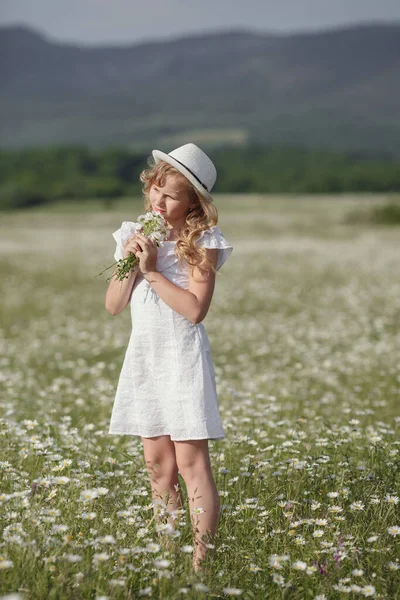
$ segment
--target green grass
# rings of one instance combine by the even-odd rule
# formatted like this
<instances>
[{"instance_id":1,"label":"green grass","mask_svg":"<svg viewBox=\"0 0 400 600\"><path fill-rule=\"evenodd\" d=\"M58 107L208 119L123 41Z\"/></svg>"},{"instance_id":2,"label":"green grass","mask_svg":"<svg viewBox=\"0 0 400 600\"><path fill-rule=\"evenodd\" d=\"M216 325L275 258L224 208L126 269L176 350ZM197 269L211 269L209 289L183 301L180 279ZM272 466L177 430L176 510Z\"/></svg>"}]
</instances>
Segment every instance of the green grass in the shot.
<instances>
[{"instance_id":1,"label":"green grass","mask_svg":"<svg viewBox=\"0 0 400 600\"><path fill-rule=\"evenodd\" d=\"M391 527L400 527L399 480L399 231L360 219L350 222L348 215L384 206L386 197L308 197L217 196L221 229L235 250L218 275L214 299L204 323L212 346L225 440L209 443L212 465L221 499L221 517L213 555L203 576L192 573L190 554L180 550L177 556L159 547L154 523L150 489L140 438L107 434L115 389L130 331L129 310L113 318L104 308L106 272L101 279L94 276L113 262L114 242L110 234L125 220L134 220L143 207L139 200L122 200L106 211L94 201L2 215L0 226L0 265L3 287L0 315L1 338L0 503L1 508L0 593L18 592L22 598L226 598L234 587L241 598L333 599L365 597L400 599L399 537ZM188 506L181 522L178 547L193 544ZM87 489L101 489L97 498L85 502L80 495Z\"/></svg>"},{"instance_id":2,"label":"green grass","mask_svg":"<svg viewBox=\"0 0 400 600\"><path fill-rule=\"evenodd\" d=\"M363 207L355 207L354 210L348 213L345 220L348 224L357 223L363 223L398 227L400 224L400 196L394 195L386 202L374 204L366 209Z\"/></svg>"}]
</instances>

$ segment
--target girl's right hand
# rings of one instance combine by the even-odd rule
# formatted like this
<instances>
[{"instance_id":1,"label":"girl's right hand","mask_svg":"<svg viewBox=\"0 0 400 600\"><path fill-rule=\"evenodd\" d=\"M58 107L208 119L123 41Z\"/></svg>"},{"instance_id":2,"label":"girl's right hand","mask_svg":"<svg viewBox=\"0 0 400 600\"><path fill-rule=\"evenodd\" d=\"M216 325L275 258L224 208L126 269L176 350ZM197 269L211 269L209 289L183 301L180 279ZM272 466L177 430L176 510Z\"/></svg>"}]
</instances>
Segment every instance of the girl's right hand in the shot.
<instances>
[{"instance_id":1,"label":"girl's right hand","mask_svg":"<svg viewBox=\"0 0 400 600\"><path fill-rule=\"evenodd\" d=\"M130 254L128 253L133 253L135 256L137 250L140 249L136 241L135 241L132 236L125 244L123 250L123 258L125 258Z\"/></svg>"}]
</instances>

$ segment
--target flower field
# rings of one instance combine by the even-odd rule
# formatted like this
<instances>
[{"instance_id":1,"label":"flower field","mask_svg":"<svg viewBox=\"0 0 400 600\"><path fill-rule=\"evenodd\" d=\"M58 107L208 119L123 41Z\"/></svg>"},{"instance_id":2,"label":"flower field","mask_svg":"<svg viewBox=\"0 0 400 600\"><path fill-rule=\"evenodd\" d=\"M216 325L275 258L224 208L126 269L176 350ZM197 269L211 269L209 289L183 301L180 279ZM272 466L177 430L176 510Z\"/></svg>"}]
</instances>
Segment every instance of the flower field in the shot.
<instances>
[{"instance_id":1,"label":"flower field","mask_svg":"<svg viewBox=\"0 0 400 600\"><path fill-rule=\"evenodd\" d=\"M140 438L107 434L115 390L130 332L129 308L113 317L104 308L106 279L94 275L112 263L115 244L110 233L142 211L142 202L119 201L110 213L95 205L41 209L2 215L0 226L0 270L3 288L0 312L0 596L21 600L42 599L214 598L326 600L367 597L391 600L400 596L400 228L374 224L361 217L386 199L378 197L268 197L264 196L216 196L221 230L235 250L217 276L213 303L204 322L212 348L225 440L209 442L210 456L222 506L219 528L202 573L192 572L193 542L188 504L175 531L156 521ZM161 541L169 536L174 544L168 549Z\"/></svg>"}]
</instances>

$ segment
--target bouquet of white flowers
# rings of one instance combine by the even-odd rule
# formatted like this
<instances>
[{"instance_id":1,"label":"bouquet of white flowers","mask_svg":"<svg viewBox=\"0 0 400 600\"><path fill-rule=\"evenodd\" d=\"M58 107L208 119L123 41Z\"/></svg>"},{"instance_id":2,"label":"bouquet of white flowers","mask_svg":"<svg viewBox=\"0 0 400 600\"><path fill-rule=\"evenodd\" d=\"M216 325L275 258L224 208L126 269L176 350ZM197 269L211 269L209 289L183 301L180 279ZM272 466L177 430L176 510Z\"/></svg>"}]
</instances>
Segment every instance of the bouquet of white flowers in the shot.
<instances>
[{"instance_id":1,"label":"bouquet of white flowers","mask_svg":"<svg viewBox=\"0 0 400 600\"><path fill-rule=\"evenodd\" d=\"M132 224L134 231L139 231L144 235L155 242L158 247L162 246L168 235L168 231L164 217L159 212L153 211L149 211L137 218L137 222ZM130 270L135 268L139 262L139 259L131 251L128 256L119 260L108 267L96 276L103 274L107 270L117 265L115 273L115 279L121 281L128 276ZM109 282L112 277L110 277L105 281Z\"/></svg>"}]
</instances>

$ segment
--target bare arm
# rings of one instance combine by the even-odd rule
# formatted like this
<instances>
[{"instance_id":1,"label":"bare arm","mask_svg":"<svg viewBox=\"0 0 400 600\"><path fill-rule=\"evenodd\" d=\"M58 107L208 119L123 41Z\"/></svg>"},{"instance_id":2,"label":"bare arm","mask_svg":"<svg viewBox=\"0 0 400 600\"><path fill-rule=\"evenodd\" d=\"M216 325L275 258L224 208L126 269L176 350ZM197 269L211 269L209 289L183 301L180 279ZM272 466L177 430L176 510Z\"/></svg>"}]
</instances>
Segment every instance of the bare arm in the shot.
<instances>
[{"instance_id":1,"label":"bare arm","mask_svg":"<svg viewBox=\"0 0 400 600\"><path fill-rule=\"evenodd\" d=\"M105 302L105 307L112 315L116 315L122 311L128 304L134 283L140 266L138 264L135 269L130 270L127 278L122 281L119 281L114 278L115 270L106 293Z\"/></svg>"},{"instance_id":2,"label":"bare arm","mask_svg":"<svg viewBox=\"0 0 400 600\"><path fill-rule=\"evenodd\" d=\"M208 311L214 291L215 283L215 272L209 271L207 277L203 277L196 266L193 276L189 279L189 289L186 290L174 284L159 272L155 270L148 271L142 274L162 300L174 310L195 324L200 323L205 317ZM217 259L217 249L207 249L206 251L215 266Z\"/></svg>"},{"instance_id":3,"label":"bare arm","mask_svg":"<svg viewBox=\"0 0 400 600\"><path fill-rule=\"evenodd\" d=\"M105 307L112 315L116 315L122 311L128 304L132 291L133 286L140 267L138 263L137 266L129 271L128 277L123 279L123 281L116 280L114 276L116 271L115 268L106 293L105 302ZM123 250L123 258L125 258L131 253L135 253L138 247L133 235L125 244Z\"/></svg>"}]
</instances>

